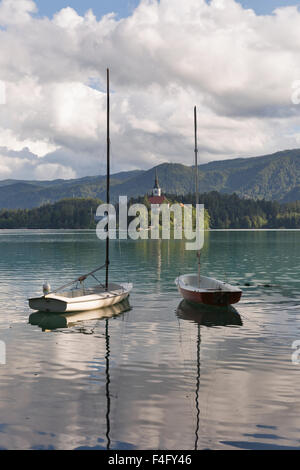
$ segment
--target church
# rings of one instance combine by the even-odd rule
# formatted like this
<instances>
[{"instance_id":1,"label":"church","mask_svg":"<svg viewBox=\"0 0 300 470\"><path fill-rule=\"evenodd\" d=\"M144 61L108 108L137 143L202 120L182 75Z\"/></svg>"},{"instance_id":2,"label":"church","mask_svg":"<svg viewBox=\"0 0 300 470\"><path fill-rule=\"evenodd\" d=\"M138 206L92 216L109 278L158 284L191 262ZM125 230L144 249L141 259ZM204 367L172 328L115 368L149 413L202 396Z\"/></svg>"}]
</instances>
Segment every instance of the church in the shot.
<instances>
[{"instance_id":1,"label":"church","mask_svg":"<svg viewBox=\"0 0 300 470\"><path fill-rule=\"evenodd\" d=\"M159 185L157 172L157 168L155 171L155 181L154 186L152 192L152 196L149 196L148 199L151 205L152 204L162 204L165 200L166 202L166 198L163 194L162 196L162 191Z\"/></svg>"}]
</instances>

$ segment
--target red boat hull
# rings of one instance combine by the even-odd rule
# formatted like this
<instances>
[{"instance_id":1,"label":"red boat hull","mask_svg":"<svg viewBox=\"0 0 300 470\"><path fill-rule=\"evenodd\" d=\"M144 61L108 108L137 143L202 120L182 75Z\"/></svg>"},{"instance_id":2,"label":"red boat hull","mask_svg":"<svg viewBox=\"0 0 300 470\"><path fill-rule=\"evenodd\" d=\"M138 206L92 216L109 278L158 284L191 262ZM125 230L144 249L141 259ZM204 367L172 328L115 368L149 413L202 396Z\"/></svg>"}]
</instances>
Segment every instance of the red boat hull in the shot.
<instances>
[{"instance_id":1,"label":"red boat hull","mask_svg":"<svg viewBox=\"0 0 300 470\"><path fill-rule=\"evenodd\" d=\"M237 303L240 300L242 293L241 291L231 292L213 291L215 292L200 292L188 290L179 287L179 290L184 299L190 302L198 304L203 304L217 306L226 306Z\"/></svg>"}]
</instances>

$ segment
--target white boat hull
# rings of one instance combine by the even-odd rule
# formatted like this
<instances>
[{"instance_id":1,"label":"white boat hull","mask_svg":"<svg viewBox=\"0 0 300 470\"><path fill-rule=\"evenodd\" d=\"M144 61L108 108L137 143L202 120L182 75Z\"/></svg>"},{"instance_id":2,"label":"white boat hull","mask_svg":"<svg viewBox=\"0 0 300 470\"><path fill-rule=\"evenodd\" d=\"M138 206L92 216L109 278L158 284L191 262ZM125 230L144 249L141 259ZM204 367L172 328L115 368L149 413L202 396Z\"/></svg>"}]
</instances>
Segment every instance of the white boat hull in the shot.
<instances>
[{"instance_id":1,"label":"white boat hull","mask_svg":"<svg viewBox=\"0 0 300 470\"><path fill-rule=\"evenodd\" d=\"M29 305L31 309L46 312L60 313L71 312L76 312L93 310L108 307L118 303L127 298L132 288L132 284L109 284L107 292L101 285L91 289L79 289L72 291L50 294L40 297L29 299Z\"/></svg>"},{"instance_id":2,"label":"white boat hull","mask_svg":"<svg viewBox=\"0 0 300 470\"><path fill-rule=\"evenodd\" d=\"M130 306L127 299L111 306L89 311L58 313L36 312L38 311L33 312L29 317L29 323L33 325L38 325L44 330L51 330L59 328L68 328L82 322L87 322L111 318L130 310Z\"/></svg>"}]
</instances>

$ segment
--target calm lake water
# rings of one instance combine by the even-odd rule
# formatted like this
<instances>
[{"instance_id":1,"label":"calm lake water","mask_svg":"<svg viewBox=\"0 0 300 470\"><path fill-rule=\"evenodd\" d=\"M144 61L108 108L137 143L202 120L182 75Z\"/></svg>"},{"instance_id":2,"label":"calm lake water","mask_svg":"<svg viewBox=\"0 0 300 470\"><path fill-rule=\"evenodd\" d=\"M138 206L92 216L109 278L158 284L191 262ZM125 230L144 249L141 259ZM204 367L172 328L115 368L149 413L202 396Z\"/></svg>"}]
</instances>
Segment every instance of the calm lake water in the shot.
<instances>
[{"instance_id":1,"label":"calm lake water","mask_svg":"<svg viewBox=\"0 0 300 470\"><path fill-rule=\"evenodd\" d=\"M300 366L291 360L293 342L300 339L300 231L217 231L208 233L202 255L202 273L243 285L243 296L234 313L196 311L182 302L173 280L180 273L193 272L195 253L185 251L183 241L112 241L111 279L134 282L134 289L130 298L130 308L117 315L117 310L104 312L110 319L101 318L101 311L71 318L32 315L27 303L27 297L40 293L44 279L56 287L101 264L104 259L104 243L98 240L94 232L82 231L0 231L0 288L1 296L0 319L0 340L6 343L6 365L0 365L0 448L23 449L267 449L300 448Z\"/></svg>"}]
</instances>

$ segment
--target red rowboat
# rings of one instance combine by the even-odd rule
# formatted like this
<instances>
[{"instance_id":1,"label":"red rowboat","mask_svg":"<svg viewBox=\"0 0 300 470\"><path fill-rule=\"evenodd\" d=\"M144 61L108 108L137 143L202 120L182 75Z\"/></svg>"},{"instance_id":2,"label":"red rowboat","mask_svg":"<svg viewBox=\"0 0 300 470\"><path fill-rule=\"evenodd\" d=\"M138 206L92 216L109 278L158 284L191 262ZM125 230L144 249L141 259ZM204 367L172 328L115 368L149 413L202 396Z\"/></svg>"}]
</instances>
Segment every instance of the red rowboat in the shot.
<instances>
[{"instance_id":1,"label":"red rowboat","mask_svg":"<svg viewBox=\"0 0 300 470\"><path fill-rule=\"evenodd\" d=\"M198 274L188 274L177 277L175 281L179 291L185 300L197 304L202 304L216 306L227 306L239 302L242 294L242 290L225 282L220 281L216 279L211 278L200 275L200 263L201 251L197 250L198 268ZM198 152L197 141L197 118L196 105L194 108L194 120L195 142L195 190L196 208L198 205L199 200L198 183L198 160L197 156Z\"/></svg>"},{"instance_id":2,"label":"red rowboat","mask_svg":"<svg viewBox=\"0 0 300 470\"><path fill-rule=\"evenodd\" d=\"M182 275L175 279L175 283L184 299L192 303L219 306L227 306L239 302L243 291L237 287L221 281L208 277L200 276L200 282L197 274L185 274L187 275Z\"/></svg>"}]
</instances>

